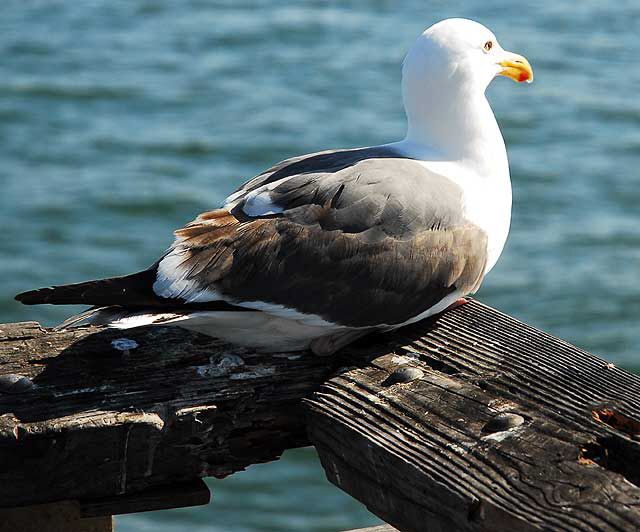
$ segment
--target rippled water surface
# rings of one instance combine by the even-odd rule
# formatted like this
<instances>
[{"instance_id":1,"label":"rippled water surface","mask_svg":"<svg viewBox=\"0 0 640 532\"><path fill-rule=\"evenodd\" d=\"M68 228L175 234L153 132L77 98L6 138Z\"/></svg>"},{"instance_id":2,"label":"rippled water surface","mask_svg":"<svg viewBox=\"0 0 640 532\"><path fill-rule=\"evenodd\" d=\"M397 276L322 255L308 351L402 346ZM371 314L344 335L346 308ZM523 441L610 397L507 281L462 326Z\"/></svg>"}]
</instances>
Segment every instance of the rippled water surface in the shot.
<instances>
[{"instance_id":1,"label":"rippled water surface","mask_svg":"<svg viewBox=\"0 0 640 532\"><path fill-rule=\"evenodd\" d=\"M400 139L405 125L398 84L403 53L425 26L452 15L474 18L494 29L504 47L526 55L534 66L537 81L529 87L498 78L488 91L508 145L514 190L513 228L504 255L477 296L485 302L627 367L637 365L640 340L640 224L640 97L640 4L636 1L515 3L503 1L362 1L319 2L165 1L54 2L5 0L0 23L0 322L35 319L51 325L71 313L69 308L21 307L11 297L28 288L126 273L148 266L170 244L172 230L217 205L236 185L286 156L330 148L370 145ZM377 522L359 505L327 484L311 450L289 452L280 462L254 467L223 481L211 481L215 501L207 507L118 517L118 530L335 531Z\"/></svg>"}]
</instances>

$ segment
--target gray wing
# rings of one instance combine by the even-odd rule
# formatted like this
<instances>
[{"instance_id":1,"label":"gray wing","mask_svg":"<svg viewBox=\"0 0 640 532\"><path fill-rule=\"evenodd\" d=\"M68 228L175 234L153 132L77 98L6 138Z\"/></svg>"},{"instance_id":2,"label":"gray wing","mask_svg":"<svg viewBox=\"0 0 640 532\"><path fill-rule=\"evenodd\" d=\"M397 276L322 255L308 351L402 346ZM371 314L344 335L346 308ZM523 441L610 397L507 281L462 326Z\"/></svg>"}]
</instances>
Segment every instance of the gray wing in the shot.
<instances>
[{"instance_id":1,"label":"gray wing","mask_svg":"<svg viewBox=\"0 0 640 532\"><path fill-rule=\"evenodd\" d=\"M250 181L231 197L227 208L205 213L176 233L177 239L169 252L159 263L154 290L158 295L190 303L221 299L238 304L258 301L279 305L335 323L356 327L402 323L432 307L452 292L471 293L477 289L483 277L486 261L486 234L463 218L462 191L448 179L428 171L415 161L404 158L387 147L315 154L286 161Z\"/></svg>"},{"instance_id":2,"label":"gray wing","mask_svg":"<svg viewBox=\"0 0 640 532\"><path fill-rule=\"evenodd\" d=\"M290 158L282 161L243 184L227 198L226 203L235 202L240 198L244 198L246 194L259 188L295 175L324 174L334 173L354 165L361 161L374 158L394 158L401 157L399 153L392 148L384 146L339 150L331 150Z\"/></svg>"}]
</instances>

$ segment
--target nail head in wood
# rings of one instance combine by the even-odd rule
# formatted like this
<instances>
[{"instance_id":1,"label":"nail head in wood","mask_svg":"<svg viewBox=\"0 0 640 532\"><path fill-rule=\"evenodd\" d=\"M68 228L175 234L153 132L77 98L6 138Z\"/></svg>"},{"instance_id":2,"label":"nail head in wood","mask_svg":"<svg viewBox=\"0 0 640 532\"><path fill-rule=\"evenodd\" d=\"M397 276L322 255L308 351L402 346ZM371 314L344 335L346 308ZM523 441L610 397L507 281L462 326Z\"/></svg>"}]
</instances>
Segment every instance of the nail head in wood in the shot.
<instances>
[{"instance_id":1,"label":"nail head in wood","mask_svg":"<svg viewBox=\"0 0 640 532\"><path fill-rule=\"evenodd\" d=\"M505 431L519 426L523 424L525 420L522 416L512 413L500 413L493 418L481 429L486 433L492 433Z\"/></svg>"},{"instance_id":2,"label":"nail head in wood","mask_svg":"<svg viewBox=\"0 0 640 532\"><path fill-rule=\"evenodd\" d=\"M388 386L399 383L407 383L421 378L424 376L424 372L418 368L408 367L402 367L393 371L385 381L384 384Z\"/></svg>"},{"instance_id":3,"label":"nail head in wood","mask_svg":"<svg viewBox=\"0 0 640 532\"><path fill-rule=\"evenodd\" d=\"M10 394L18 394L23 393L33 388L33 382L27 377L16 374L8 374L4 375L0 375L0 392Z\"/></svg>"}]
</instances>

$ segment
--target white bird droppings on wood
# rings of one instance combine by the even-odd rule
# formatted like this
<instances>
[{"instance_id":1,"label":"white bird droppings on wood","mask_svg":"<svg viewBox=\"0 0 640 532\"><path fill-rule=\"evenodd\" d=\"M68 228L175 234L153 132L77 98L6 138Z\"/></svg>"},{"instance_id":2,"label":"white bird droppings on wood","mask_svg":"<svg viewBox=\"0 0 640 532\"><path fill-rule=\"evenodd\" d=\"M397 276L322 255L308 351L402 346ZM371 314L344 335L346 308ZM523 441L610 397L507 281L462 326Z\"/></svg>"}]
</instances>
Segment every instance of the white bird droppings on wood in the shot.
<instances>
[{"instance_id":1,"label":"white bird droppings on wood","mask_svg":"<svg viewBox=\"0 0 640 532\"><path fill-rule=\"evenodd\" d=\"M409 357L401 355L397 355L399 356L393 356L391 360L394 364L404 365L414 361L414 357Z\"/></svg>"},{"instance_id":2,"label":"white bird droppings on wood","mask_svg":"<svg viewBox=\"0 0 640 532\"><path fill-rule=\"evenodd\" d=\"M203 377L217 377L225 375L229 373L233 370L244 365L245 363L241 357L231 354L226 354L222 355L217 355L210 357L208 365L198 366L196 368L196 372Z\"/></svg>"},{"instance_id":3,"label":"white bird droppings on wood","mask_svg":"<svg viewBox=\"0 0 640 532\"><path fill-rule=\"evenodd\" d=\"M251 379L269 376L275 374L275 367L266 366L256 367L248 371L231 375L230 379L234 380L238 380Z\"/></svg>"},{"instance_id":4,"label":"white bird droppings on wood","mask_svg":"<svg viewBox=\"0 0 640 532\"><path fill-rule=\"evenodd\" d=\"M114 349L125 352L127 352L140 346L135 340L124 338L119 338L112 340L111 345Z\"/></svg>"}]
</instances>

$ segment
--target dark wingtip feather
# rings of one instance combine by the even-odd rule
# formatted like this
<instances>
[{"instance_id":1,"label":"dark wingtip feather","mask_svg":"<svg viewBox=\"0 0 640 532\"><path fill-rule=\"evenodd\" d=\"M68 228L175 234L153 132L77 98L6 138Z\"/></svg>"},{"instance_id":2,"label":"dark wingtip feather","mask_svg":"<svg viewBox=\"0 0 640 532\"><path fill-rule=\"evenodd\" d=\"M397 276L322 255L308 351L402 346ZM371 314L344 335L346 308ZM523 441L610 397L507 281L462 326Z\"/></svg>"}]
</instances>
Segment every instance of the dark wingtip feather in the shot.
<instances>
[{"instance_id":1,"label":"dark wingtip feather","mask_svg":"<svg viewBox=\"0 0 640 532\"><path fill-rule=\"evenodd\" d=\"M42 288L21 293L15 296L16 300L26 305L47 304L61 305L66 304L83 304L103 306L116 305L150 305L167 304L167 300L159 298L152 290L152 286L155 279L155 268L124 276Z\"/></svg>"},{"instance_id":2,"label":"dark wingtip feather","mask_svg":"<svg viewBox=\"0 0 640 532\"><path fill-rule=\"evenodd\" d=\"M14 299L26 305L32 305L45 303L54 288L51 287L47 288L42 288L34 290L27 291L16 295Z\"/></svg>"}]
</instances>

